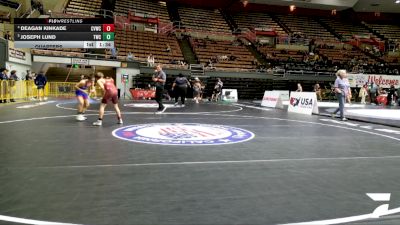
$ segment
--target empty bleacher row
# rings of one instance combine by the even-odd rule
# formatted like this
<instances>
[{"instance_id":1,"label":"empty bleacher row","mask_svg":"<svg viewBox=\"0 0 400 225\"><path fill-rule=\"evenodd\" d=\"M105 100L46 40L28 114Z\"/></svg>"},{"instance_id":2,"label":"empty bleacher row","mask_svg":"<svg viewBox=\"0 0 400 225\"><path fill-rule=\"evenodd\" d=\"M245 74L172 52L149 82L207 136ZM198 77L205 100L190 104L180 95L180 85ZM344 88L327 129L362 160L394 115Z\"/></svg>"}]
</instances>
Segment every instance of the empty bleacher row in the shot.
<instances>
[{"instance_id":1,"label":"empty bleacher row","mask_svg":"<svg viewBox=\"0 0 400 225\"><path fill-rule=\"evenodd\" d=\"M186 28L196 29L201 30L206 30L210 32L231 33L231 31L227 23L219 10L215 10L203 9L183 7L179 7L178 9L182 24Z\"/></svg>"},{"instance_id":2,"label":"empty bleacher row","mask_svg":"<svg viewBox=\"0 0 400 225\"><path fill-rule=\"evenodd\" d=\"M131 0L117 0L115 4L115 8L114 11L119 14L124 15L128 15L129 11L134 11L142 13L149 13L157 16L160 20L162 22L167 23L165 22L170 22L168 11L165 3L166 2L162 3L159 1L136 0L133 1Z\"/></svg>"},{"instance_id":3,"label":"empty bleacher row","mask_svg":"<svg viewBox=\"0 0 400 225\"><path fill-rule=\"evenodd\" d=\"M336 20L328 18L322 18L321 21L326 24L330 27L345 40L349 40L354 38L355 35L363 36L367 36L373 38L378 38L367 29L360 24L353 23L339 20Z\"/></svg>"},{"instance_id":4,"label":"empty bleacher row","mask_svg":"<svg viewBox=\"0 0 400 225\"><path fill-rule=\"evenodd\" d=\"M279 63L283 63L290 62L299 63L303 62L304 57L309 54L308 51L287 50L280 50L270 46L261 46L257 48L265 57L268 61L274 61Z\"/></svg>"},{"instance_id":5,"label":"empty bleacher row","mask_svg":"<svg viewBox=\"0 0 400 225\"><path fill-rule=\"evenodd\" d=\"M250 53L246 47L237 42L227 41L201 40L197 39L191 39L191 44L200 62L205 65L209 65L210 59L215 69L234 70L255 70L255 62L254 64L255 57Z\"/></svg>"},{"instance_id":6,"label":"empty bleacher row","mask_svg":"<svg viewBox=\"0 0 400 225\"><path fill-rule=\"evenodd\" d=\"M251 30L255 28L270 28L274 30L279 36L284 36L288 34L279 25L279 24L274 21L267 13L251 12L241 12L234 14L233 17L237 24L239 28L247 28Z\"/></svg>"},{"instance_id":7,"label":"empty bleacher row","mask_svg":"<svg viewBox=\"0 0 400 225\"><path fill-rule=\"evenodd\" d=\"M126 57L130 51L133 54L136 60L145 62L150 53L155 57L155 63L169 64L173 64L171 60L178 61L184 61L183 56L180 48L176 38L165 34L157 34L150 32L143 32L117 29L115 43L118 49L118 55L122 57ZM166 51L168 46L170 47L170 51Z\"/></svg>"},{"instance_id":8,"label":"empty bleacher row","mask_svg":"<svg viewBox=\"0 0 400 225\"><path fill-rule=\"evenodd\" d=\"M0 5L7 7L14 8L12 9L17 9L19 8L21 4L15 1L5 0L1 0L0 3Z\"/></svg>"},{"instance_id":9,"label":"empty bleacher row","mask_svg":"<svg viewBox=\"0 0 400 225\"><path fill-rule=\"evenodd\" d=\"M264 54L266 60L274 67L289 70L300 70L320 72L332 72L336 71L336 68L343 68L353 72L357 72L369 69L379 64L377 61L365 54L359 49L348 46L345 48L327 48L319 45L313 52L292 50L280 49L275 49L274 47L266 46L261 46L257 49Z\"/></svg>"},{"instance_id":10,"label":"empty bleacher row","mask_svg":"<svg viewBox=\"0 0 400 225\"><path fill-rule=\"evenodd\" d=\"M326 41L327 42L332 42L337 41L337 38L325 28L311 17L300 16L288 15L277 15L278 19L288 27L292 33L297 33L301 36L306 39L322 39Z\"/></svg>"},{"instance_id":11,"label":"empty bleacher row","mask_svg":"<svg viewBox=\"0 0 400 225\"><path fill-rule=\"evenodd\" d=\"M102 0L92 0L88 1L82 0L70 0L67 7L66 8L66 13L72 15L90 17L95 17L96 14L98 14L101 8L102 4Z\"/></svg>"},{"instance_id":12,"label":"empty bleacher row","mask_svg":"<svg viewBox=\"0 0 400 225\"><path fill-rule=\"evenodd\" d=\"M386 38L390 40L396 40L400 41L400 26L396 25L386 24L369 24L368 26L382 35Z\"/></svg>"},{"instance_id":13,"label":"empty bleacher row","mask_svg":"<svg viewBox=\"0 0 400 225\"><path fill-rule=\"evenodd\" d=\"M0 22L3 23L9 23L10 21L10 12L4 11L0 11Z\"/></svg>"}]
</instances>

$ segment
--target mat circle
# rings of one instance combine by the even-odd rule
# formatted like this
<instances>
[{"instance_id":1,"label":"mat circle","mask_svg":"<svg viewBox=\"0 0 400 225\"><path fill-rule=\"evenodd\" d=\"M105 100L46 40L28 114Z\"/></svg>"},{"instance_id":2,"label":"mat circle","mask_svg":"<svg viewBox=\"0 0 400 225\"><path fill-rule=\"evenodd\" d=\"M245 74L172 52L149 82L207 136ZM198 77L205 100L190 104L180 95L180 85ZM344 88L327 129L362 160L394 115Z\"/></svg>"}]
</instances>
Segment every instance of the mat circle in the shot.
<instances>
[{"instance_id":1,"label":"mat circle","mask_svg":"<svg viewBox=\"0 0 400 225\"><path fill-rule=\"evenodd\" d=\"M186 146L201 145L218 145L239 143L251 140L255 135L250 131L239 128L221 125L202 124L194 123L153 123L149 124L143 124L128 126L116 129L112 133L114 137L124 140L134 142L150 144L169 145L182 145Z\"/></svg>"}]
</instances>

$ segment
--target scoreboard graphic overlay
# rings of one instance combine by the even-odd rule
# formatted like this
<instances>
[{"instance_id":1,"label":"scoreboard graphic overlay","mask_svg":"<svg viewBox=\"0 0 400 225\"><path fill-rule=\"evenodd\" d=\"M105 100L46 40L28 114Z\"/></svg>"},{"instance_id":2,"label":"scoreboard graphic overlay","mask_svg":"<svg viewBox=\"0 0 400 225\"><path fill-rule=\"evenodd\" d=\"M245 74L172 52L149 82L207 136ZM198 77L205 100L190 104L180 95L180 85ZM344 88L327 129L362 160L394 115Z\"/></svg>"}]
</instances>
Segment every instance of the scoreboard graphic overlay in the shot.
<instances>
[{"instance_id":1,"label":"scoreboard graphic overlay","mask_svg":"<svg viewBox=\"0 0 400 225\"><path fill-rule=\"evenodd\" d=\"M114 48L114 21L110 18L33 18L31 19L15 18L14 23L14 32L15 48L34 48L38 49L55 48L97 48L101 49L108 48Z\"/></svg>"}]
</instances>

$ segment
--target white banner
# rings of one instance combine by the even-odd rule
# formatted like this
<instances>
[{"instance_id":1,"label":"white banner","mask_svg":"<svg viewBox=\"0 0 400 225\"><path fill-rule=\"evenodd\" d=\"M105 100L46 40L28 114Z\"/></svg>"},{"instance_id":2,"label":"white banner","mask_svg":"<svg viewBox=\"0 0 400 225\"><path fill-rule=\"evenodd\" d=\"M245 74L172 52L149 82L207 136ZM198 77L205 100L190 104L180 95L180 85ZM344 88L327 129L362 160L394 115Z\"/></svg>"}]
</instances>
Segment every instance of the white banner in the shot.
<instances>
[{"instance_id":1,"label":"white banner","mask_svg":"<svg viewBox=\"0 0 400 225\"><path fill-rule=\"evenodd\" d=\"M274 90L272 91L276 91L280 93L281 100L284 101L289 101L290 93L290 91L288 90Z\"/></svg>"},{"instance_id":2,"label":"white banner","mask_svg":"<svg viewBox=\"0 0 400 225\"><path fill-rule=\"evenodd\" d=\"M317 100L316 93L314 92L291 92L289 103L288 112L298 113L303 114L310 115L319 113Z\"/></svg>"},{"instance_id":3,"label":"white banner","mask_svg":"<svg viewBox=\"0 0 400 225\"><path fill-rule=\"evenodd\" d=\"M373 82L383 88L390 88L391 84L395 86L395 88L399 88L400 86L400 76L385 75L365 74L348 74L348 76L349 82L351 87L356 87L356 86L360 87L368 83L369 85Z\"/></svg>"},{"instance_id":4,"label":"white banner","mask_svg":"<svg viewBox=\"0 0 400 225\"><path fill-rule=\"evenodd\" d=\"M87 59L76 58L72 58L72 64L85 65L89 65L89 60Z\"/></svg>"},{"instance_id":5,"label":"white banner","mask_svg":"<svg viewBox=\"0 0 400 225\"><path fill-rule=\"evenodd\" d=\"M237 102L238 100L238 94L237 89L222 89L222 101L233 102Z\"/></svg>"},{"instance_id":6,"label":"white banner","mask_svg":"<svg viewBox=\"0 0 400 225\"><path fill-rule=\"evenodd\" d=\"M261 103L261 106L272 108L278 108L283 109L283 106L281 97L281 93L277 91L265 91L263 99Z\"/></svg>"}]
</instances>

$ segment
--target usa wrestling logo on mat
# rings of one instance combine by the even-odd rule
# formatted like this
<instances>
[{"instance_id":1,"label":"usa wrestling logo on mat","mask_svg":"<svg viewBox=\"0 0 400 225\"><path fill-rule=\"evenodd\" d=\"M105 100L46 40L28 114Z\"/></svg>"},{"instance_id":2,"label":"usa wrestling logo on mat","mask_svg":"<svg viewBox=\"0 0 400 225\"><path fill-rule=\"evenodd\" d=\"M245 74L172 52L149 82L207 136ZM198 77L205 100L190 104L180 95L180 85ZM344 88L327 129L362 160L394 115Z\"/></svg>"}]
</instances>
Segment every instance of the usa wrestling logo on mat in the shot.
<instances>
[{"instance_id":1,"label":"usa wrestling logo on mat","mask_svg":"<svg viewBox=\"0 0 400 225\"><path fill-rule=\"evenodd\" d=\"M215 145L239 143L253 139L255 135L251 132L243 129L233 127L218 125L187 123L154 123L152 124L143 124L128 126L117 129L112 132L112 135L120 139L129 141L149 144L172 145Z\"/></svg>"}]
</instances>

